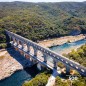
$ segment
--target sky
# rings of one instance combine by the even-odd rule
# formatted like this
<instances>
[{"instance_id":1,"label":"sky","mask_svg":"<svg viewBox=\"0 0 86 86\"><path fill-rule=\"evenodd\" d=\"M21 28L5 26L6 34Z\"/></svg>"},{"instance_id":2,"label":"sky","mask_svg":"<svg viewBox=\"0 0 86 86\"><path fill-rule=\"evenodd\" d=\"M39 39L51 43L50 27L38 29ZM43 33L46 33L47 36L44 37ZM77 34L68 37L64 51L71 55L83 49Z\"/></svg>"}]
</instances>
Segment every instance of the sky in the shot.
<instances>
[{"instance_id":1,"label":"sky","mask_svg":"<svg viewBox=\"0 0 86 86\"><path fill-rule=\"evenodd\" d=\"M31 2L62 2L64 1L71 2L69 1L74 2L79 2L86 1L86 0L0 0L0 2L7 2L18 1Z\"/></svg>"}]
</instances>

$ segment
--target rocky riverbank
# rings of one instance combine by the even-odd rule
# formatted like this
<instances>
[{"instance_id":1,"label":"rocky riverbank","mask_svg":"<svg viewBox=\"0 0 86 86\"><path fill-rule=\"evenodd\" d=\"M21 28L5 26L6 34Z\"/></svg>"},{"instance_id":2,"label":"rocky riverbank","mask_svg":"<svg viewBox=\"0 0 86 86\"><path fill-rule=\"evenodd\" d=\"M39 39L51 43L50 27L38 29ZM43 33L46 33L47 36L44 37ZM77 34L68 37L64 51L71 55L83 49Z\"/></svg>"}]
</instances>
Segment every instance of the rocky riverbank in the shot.
<instances>
[{"instance_id":1,"label":"rocky riverbank","mask_svg":"<svg viewBox=\"0 0 86 86\"><path fill-rule=\"evenodd\" d=\"M46 48L50 47L64 44L64 43L73 42L80 40L85 39L85 35L81 34L80 35L72 36L66 36L58 38L49 39L47 40L39 41L38 44L44 47L48 47Z\"/></svg>"},{"instance_id":2,"label":"rocky riverbank","mask_svg":"<svg viewBox=\"0 0 86 86\"><path fill-rule=\"evenodd\" d=\"M16 71L24 69L23 68L21 64L16 60L12 57L10 55L7 51L8 50L3 50L1 51L0 49L0 80L1 80L8 77L14 73Z\"/></svg>"}]
</instances>

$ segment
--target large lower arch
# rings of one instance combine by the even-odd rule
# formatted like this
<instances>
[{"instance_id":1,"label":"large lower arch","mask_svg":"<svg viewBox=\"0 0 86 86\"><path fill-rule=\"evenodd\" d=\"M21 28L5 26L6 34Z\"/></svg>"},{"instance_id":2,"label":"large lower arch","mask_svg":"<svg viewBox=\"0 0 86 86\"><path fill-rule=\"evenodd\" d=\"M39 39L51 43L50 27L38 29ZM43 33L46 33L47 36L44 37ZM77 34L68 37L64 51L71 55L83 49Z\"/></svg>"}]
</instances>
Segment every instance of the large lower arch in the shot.
<instances>
[{"instance_id":1,"label":"large lower arch","mask_svg":"<svg viewBox=\"0 0 86 86\"><path fill-rule=\"evenodd\" d=\"M26 53L28 48L26 43L22 43L22 48Z\"/></svg>"},{"instance_id":2,"label":"large lower arch","mask_svg":"<svg viewBox=\"0 0 86 86\"><path fill-rule=\"evenodd\" d=\"M39 60L44 61L43 53L39 50L36 51L37 55L38 56L36 56Z\"/></svg>"},{"instance_id":3,"label":"large lower arch","mask_svg":"<svg viewBox=\"0 0 86 86\"><path fill-rule=\"evenodd\" d=\"M31 46L29 47L30 51L29 53L34 56L34 48Z\"/></svg>"}]
</instances>

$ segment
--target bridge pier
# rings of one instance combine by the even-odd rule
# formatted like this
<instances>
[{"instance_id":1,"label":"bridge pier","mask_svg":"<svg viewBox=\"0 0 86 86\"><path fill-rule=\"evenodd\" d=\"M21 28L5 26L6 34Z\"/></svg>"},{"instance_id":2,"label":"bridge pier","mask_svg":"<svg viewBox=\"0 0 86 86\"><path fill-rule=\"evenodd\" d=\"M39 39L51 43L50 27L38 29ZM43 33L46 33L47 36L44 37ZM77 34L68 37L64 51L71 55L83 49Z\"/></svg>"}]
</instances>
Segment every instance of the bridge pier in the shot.
<instances>
[{"instance_id":1,"label":"bridge pier","mask_svg":"<svg viewBox=\"0 0 86 86\"><path fill-rule=\"evenodd\" d=\"M13 37L13 46L15 43L15 39Z\"/></svg>"},{"instance_id":2,"label":"bridge pier","mask_svg":"<svg viewBox=\"0 0 86 86\"><path fill-rule=\"evenodd\" d=\"M38 70L40 70L41 72L42 69L40 64L38 62L37 66Z\"/></svg>"},{"instance_id":3,"label":"bridge pier","mask_svg":"<svg viewBox=\"0 0 86 86\"><path fill-rule=\"evenodd\" d=\"M67 64L66 67L66 74L70 74L70 68Z\"/></svg>"},{"instance_id":4,"label":"bridge pier","mask_svg":"<svg viewBox=\"0 0 86 86\"><path fill-rule=\"evenodd\" d=\"M38 70L41 71L45 69L45 67L39 63L37 65Z\"/></svg>"},{"instance_id":5,"label":"bridge pier","mask_svg":"<svg viewBox=\"0 0 86 86\"><path fill-rule=\"evenodd\" d=\"M17 40L17 44L20 45L19 40Z\"/></svg>"},{"instance_id":6,"label":"bridge pier","mask_svg":"<svg viewBox=\"0 0 86 86\"><path fill-rule=\"evenodd\" d=\"M43 56L45 64L46 62L47 64L47 59L48 55L44 53Z\"/></svg>"},{"instance_id":7,"label":"bridge pier","mask_svg":"<svg viewBox=\"0 0 86 86\"><path fill-rule=\"evenodd\" d=\"M14 37L13 39L10 35L9 40L9 42L13 44L14 44Z\"/></svg>"},{"instance_id":8,"label":"bridge pier","mask_svg":"<svg viewBox=\"0 0 86 86\"><path fill-rule=\"evenodd\" d=\"M29 54L30 50L30 46L27 45L27 51Z\"/></svg>"},{"instance_id":9,"label":"bridge pier","mask_svg":"<svg viewBox=\"0 0 86 86\"><path fill-rule=\"evenodd\" d=\"M58 70L57 69L57 60L55 59L53 59L54 63L54 69Z\"/></svg>"},{"instance_id":10,"label":"bridge pier","mask_svg":"<svg viewBox=\"0 0 86 86\"><path fill-rule=\"evenodd\" d=\"M38 49L34 48L34 56L37 57L37 50Z\"/></svg>"},{"instance_id":11,"label":"bridge pier","mask_svg":"<svg viewBox=\"0 0 86 86\"><path fill-rule=\"evenodd\" d=\"M13 45L15 43L15 39L13 38L12 37ZM11 38L10 36L10 40L11 42Z\"/></svg>"},{"instance_id":12,"label":"bridge pier","mask_svg":"<svg viewBox=\"0 0 86 86\"><path fill-rule=\"evenodd\" d=\"M16 46L18 46L18 39L15 39Z\"/></svg>"},{"instance_id":13,"label":"bridge pier","mask_svg":"<svg viewBox=\"0 0 86 86\"><path fill-rule=\"evenodd\" d=\"M25 57L26 53L25 55L25 52L23 56Z\"/></svg>"},{"instance_id":14,"label":"bridge pier","mask_svg":"<svg viewBox=\"0 0 86 86\"><path fill-rule=\"evenodd\" d=\"M24 50L24 43L22 43L22 50Z\"/></svg>"}]
</instances>

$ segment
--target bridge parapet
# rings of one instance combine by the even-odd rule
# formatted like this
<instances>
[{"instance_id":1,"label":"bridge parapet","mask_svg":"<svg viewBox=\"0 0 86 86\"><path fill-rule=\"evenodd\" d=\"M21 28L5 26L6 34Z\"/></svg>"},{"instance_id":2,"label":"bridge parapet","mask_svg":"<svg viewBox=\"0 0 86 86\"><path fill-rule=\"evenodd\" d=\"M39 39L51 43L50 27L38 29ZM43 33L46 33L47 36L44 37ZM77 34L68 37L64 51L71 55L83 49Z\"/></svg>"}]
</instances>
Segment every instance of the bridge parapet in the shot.
<instances>
[{"instance_id":1,"label":"bridge parapet","mask_svg":"<svg viewBox=\"0 0 86 86\"><path fill-rule=\"evenodd\" d=\"M30 40L16 34L6 30L6 34L7 33L9 37L13 39L13 44L15 42L14 39L17 41L18 44L18 40L22 42L20 43L23 43L27 45L27 47L28 47L32 46L34 49L34 56L37 56L37 52L38 50L42 52L44 56L44 61L46 65L47 60L46 57L49 56L51 57L49 58L52 58L54 62L53 61L54 67L55 68L56 68L57 62L60 61L64 64L65 64L73 68L79 72L83 75L86 76L86 67L81 66L80 64L63 56L50 50L47 48L45 48ZM17 45L16 44L16 46L17 46ZM29 50L30 52L30 49Z\"/></svg>"}]
</instances>

